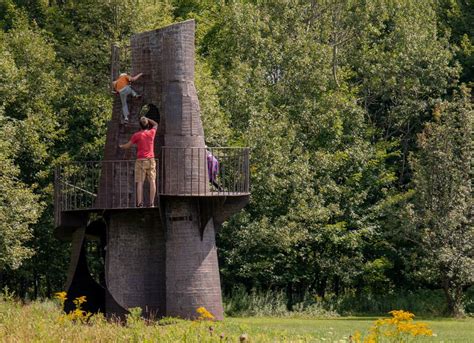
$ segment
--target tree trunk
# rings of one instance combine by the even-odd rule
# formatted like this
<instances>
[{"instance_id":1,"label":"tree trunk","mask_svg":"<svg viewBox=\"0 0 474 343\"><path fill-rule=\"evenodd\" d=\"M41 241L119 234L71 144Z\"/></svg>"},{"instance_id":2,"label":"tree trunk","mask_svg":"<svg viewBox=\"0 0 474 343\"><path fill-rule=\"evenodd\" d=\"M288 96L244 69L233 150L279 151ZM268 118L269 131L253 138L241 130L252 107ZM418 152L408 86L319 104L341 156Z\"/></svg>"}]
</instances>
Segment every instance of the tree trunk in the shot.
<instances>
[{"instance_id":1,"label":"tree trunk","mask_svg":"<svg viewBox=\"0 0 474 343\"><path fill-rule=\"evenodd\" d=\"M325 277L324 276L318 284L317 294L323 299L325 298L326 287L327 283L327 278Z\"/></svg>"},{"instance_id":2,"label":"tree trunk","mask_svg":"<svg viewBox=\"0 0 474 343\"><path fill-rule=\"evenodd\" d=\"M38 276L35 268L34 273L34 299L36 300L38 297Z\"/></svg>"},{"instance_id":3,"label":"tree trunk","mask_svg":"<svg viewBox=\"0 0 474 343\"><path fill-rule=\"evenodd\" d=\"M340 291L340 277L336 275L334 279L334 292L337 297L339 297Z\"/></svg>"},{"instance_id":4,"label":"tree trunk","mask_svg":"<svg viewBox=\"0 0 474 343\"><path fill-rule=\"evenodd\" d=\"M292 311L293 307L293 294L294 296L293 283L291 282L290 281L287 285L286 289L287 301L287 309L290 311Z\"/></svg>"},{"instance_id":5,"label":"tree trunk","mask_svg":"<svg viewBox=\"0 0 474 343\"><path fill-rule=\"evenodd\" d=\"M463 293L461 287L453 287L450 282L446 280L443 283L443 290L445 295L447 307L446 311L448 316L453 316L451 317L459 318L464 316L463 301Z\"/></svg>"}]
</instances>

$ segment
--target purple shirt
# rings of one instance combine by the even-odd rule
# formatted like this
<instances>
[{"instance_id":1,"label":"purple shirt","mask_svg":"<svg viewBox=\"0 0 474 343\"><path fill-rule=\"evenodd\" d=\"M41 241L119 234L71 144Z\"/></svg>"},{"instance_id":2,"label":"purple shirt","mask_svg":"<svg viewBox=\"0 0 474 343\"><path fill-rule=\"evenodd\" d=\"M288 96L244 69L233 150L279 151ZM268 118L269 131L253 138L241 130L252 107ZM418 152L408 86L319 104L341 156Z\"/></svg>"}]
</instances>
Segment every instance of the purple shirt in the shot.
<instances>
[{"instance_id":1,"label":"purple shirt","mask_svg":"<svg viewBox=\"0 0 474 343\"><path fill-rule=\"evenodd\" d=\"M208 173L209 179L210 181L214 181L216 180L219 168L219 163L217 159L209 152L207 152L207 157Z\"/></svg>"}]
</instances>

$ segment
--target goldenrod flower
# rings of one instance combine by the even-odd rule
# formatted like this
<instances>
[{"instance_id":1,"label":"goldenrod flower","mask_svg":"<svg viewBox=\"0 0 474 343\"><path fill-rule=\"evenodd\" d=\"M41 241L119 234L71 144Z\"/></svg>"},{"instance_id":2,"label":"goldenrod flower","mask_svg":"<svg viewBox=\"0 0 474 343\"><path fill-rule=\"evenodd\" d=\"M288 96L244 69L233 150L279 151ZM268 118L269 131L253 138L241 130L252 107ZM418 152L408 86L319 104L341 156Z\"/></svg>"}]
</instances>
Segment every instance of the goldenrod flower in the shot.
<instances>
[{"instance_id":1,"label":"goldenrod flower","mask_svg":"<svg viewBox=\"0 0 474 343\"><path fill-rule=\"evenodd\" d=\"M81 305L87 301L86 298L86 296L80 296L82 297L78 297L73 301L76 306L80 306Z\"/></svg>"},{"instance_id":2,"label":"goldenrod flower","mask_svg":"<svg viewBox=\"0 0 474 343\"><path fill-rule=\"evenodd\" d=\"M383 341L382 337L387 337L392 342L407 341L409 336L432 336L434 335L431 329L429 329L426 323L413 323L414 314L410 312L402 310L394 310L389 312L393 318L377 319L369 330L369 335L364 339L364 343L374 343ZM355 336L359 332L356 332Z\"/></svg>"},{"instance_id":3,"label":"goldenrod flower","mask_svg":"<svg viewBox=\"0 0 474 343\"><path fill-rule=\"evenodd\" d=\"M354 343L360 343L361 341L361 335L360 331L356 330L353 337L354 341Z\"/></svg>"},{"instance_id":4,"label":"goldenrod flower","mask_svg":"<svg viewBox=\"0 0 474 343\"><path fill-rule=\"evenodd\" d=\"M67 293L64 291L60 292L56 292L55 294L55 298L59 299L61 302L65 302L63 301L67 300Z\"/></svg>"},{"instance_id":5,"label":"goldenrod flower","mask_svg":"<svg viewBox=\"0 0 474 343\"><path fill-rule=\"evenodd\" d=\"M63 307L64 309L64 304L67 299L67 293L64 291L60 292L56 292L55 294L55 298L59 300L62 308Z\"/></svg>"},{"instance_id":6,"label":"goldenrod flower","mask_svg":"<svg viewBox=\"0 0 474 343\"><path fill-rule=\"evenodd\" d=\"M204 307L199 307L196 311L200 316L199 315L198 320L213 320L216 318Z\"/></svg>"},{"instance_id":7,"label":"goldenrod flower","mask_svg":"<svg viewBox=\"0 0 474 343\"><path fill-rule=\"evenodd\" d=\"M59 317L58 320L61 324L66 320L74 321L78 321L84 323L90 318L92 314L81 309L81 305L87 301L85 296L81 296L72 301L75 305L75 310L68 313ZM66 299L67 301L66 292L59 292L55 294L56 298L60 300L63 307Z\"/></svg>"},{"instance_id":8,"label":"goldenrod flower","mask_svg":"<svg viewBox=\"0 0 474 343\"><path fill-rule=\"evenodd\" d=\"M393 310L388 313L392 314L394 320L397 321L412 321L415 316L414 314L407 311L399 310Z\"/></svg>"}]
</instances>

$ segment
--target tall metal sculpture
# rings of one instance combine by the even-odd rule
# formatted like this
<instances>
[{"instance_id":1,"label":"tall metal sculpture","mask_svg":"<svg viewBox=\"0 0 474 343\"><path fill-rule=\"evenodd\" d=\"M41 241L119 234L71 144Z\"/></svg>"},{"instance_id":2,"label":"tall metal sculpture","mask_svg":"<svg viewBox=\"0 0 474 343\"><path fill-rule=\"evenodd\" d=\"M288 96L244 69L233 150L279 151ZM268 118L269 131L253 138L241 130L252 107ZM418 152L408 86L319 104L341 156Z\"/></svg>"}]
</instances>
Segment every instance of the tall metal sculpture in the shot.
<instances>
[{"instance_id":1,"label":"tall metal sculpture","mask_svg":"<svg viewBox=\"0 0 474 343\"><path fill-rule=\"evenodd\" d=\"M210 184L204 133L200 117L200 109L194 82L194 42L195 22L190 20L153 31L137 34L131 37L131 73L144 73L133 87L143 96L139 99L129 100L130 126L120 123L121 113L120 99L114 99L112 120L108 123L107 134L103 161L71 163L60 167L56 173L55 201L56 237L72 241L72 254L66 289L69 295L67 309L73 309L71 301L75 296L87 295L86 309L93 312L102 311L109 315L123 315L128 308L141 307L145 316L176 316L194 319L197 307L204 306L219 319L223 319L223 312L215 237L217 228L227 219L247 204L249 196L248 148L232 149L228 148L210 149L219 161L218 189ZM138 117L144 110L151 119L159 119L159 128L155 142L155 153L158 157L157 166L158 204L157 208L136 208L133 169L135 155L119 150L118 145L127 141L138 128ZM96 280L89 274L86 244L87 239L96 240L98 249L105 262L103 273ZM112 77L118 76L120 61L118 48L112 48Z\"/></svg>"}]
</instances>

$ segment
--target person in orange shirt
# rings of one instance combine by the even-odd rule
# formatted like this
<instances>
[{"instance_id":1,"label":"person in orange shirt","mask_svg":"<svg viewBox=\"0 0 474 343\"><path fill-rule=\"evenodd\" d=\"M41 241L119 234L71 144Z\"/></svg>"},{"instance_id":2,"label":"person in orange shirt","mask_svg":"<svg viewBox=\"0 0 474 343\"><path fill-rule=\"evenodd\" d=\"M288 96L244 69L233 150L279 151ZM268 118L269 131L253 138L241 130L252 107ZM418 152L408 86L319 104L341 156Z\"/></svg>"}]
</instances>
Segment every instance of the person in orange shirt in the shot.
<instances>
[{"instance_id":1,"label":"person in orange shirt","mask_svg":"<svg viewBox=\"0 0 474 343\"><path fill-rule=\"evenodd\" d=\"M137 97L141 96L135 92L130 85L130 83L135 81L144 74L140 73L134 76L133 77L125 73L121 73L117 79L112 84L115 91L119 93L122 105L122 110L125 123L128 122L129 112L127 101L128 94L134 96L132 97Z\"/></svg>"}]
</instances>

